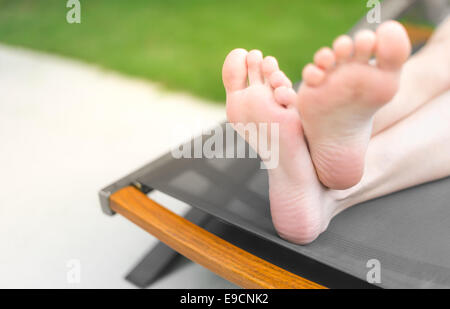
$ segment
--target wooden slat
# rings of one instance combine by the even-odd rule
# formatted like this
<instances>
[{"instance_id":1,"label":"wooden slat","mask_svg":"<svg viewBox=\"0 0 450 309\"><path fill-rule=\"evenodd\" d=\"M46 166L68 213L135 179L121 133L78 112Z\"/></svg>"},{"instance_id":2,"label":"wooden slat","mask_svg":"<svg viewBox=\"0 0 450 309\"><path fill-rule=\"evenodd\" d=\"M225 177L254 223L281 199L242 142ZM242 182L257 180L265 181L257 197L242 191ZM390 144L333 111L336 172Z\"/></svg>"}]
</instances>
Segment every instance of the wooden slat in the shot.
<instances>
[{"instance_id":1,"label":"wooden slat","mask_svg":"<svg viewBox=\"0 0 450 309\"><path fill-rule=\"evenodd\" d=\"M150 199L134 187L126 187L113 194L110 198L110 206L116 212L122 215L156 237L170 247L195 262L209 269L220 276L244 288L275 288L286 289L290 288L315 289L324 287L291 273L245 251L227 242L211 233L168 210Z\"/></svg>"},{"instance_id":2,"label":"wooden slat","mask_svg":"<svg viewBox=\"0 0 450 309\"><path fill-rule=\"evenodd\" d=\"M431 27L416 25L415 25L411 23L405 23L403 24L407 32L413 46L415 45L422 44L426 43L429 40L433 34L434 29Z\"/></svg>"}]
</instances>

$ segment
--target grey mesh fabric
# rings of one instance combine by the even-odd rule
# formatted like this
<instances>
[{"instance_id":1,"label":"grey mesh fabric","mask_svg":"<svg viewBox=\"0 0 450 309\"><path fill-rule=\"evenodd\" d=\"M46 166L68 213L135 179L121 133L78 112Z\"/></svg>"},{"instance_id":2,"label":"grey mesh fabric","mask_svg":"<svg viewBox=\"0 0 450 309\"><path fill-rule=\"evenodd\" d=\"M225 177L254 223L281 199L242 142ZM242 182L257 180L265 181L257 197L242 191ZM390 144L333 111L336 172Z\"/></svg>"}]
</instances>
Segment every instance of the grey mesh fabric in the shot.
<instances>
[{"instance_id":1,"label":"grey mesh fabric","mask_svg":"<svg viewBox=\"0 0 450 309\"><path fill-rule=\"evenodd\" d=\"M358 278L365 280L368 272L367 262L376 258L381 264L381 283L376 285L387 288L450 288L450 178L412 188L355 206L338 215L331 223L328 230L310 245L304 246L295 245L285 241L278 237L272 224L269 208L267 171L260 169L260 159L175 159L169 154L152 163L153 170L137 180L141 183L172 196L240 228L288 249L294 253L303 255Z\"/></svg>"}]
</instances>

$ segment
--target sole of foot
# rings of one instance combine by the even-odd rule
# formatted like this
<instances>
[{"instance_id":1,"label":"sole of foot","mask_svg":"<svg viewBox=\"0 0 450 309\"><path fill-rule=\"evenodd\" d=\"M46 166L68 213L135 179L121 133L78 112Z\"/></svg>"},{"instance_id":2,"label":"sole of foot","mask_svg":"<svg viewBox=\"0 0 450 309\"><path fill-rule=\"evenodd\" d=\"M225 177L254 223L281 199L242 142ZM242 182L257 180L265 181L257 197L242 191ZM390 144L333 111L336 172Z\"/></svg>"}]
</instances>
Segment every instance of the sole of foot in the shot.
<instances>
[{"instance_id":1,"label":"sole of foot","mask_svg":"<svg viewBox=\"0 0 450 309\"><path fill-rule=\"evenodd\" d=\"M223 67L223 80L227 96L227 120L237 128L239 123L246 127L249 123L258 126L265 123L268 127L277 124L279 134L275 136L266 136L271 149L277 151L279 159L278 165L268 170L269 178L270 204L272 217L275 228L281 237L295 243L304 244L313 241L319 234L325 230L334 210L334 205L324 192L328 191L320 184L313 166L304 137L301 120L298 112L295 107L295 103L297 96L290 81L279 68L276 59L272 57L263 57L262 52L255 50L248 52L242 49L236 49L229 53ZM248 135L240 129L236 129L260 155L256 144L248 140Z\"/></svg>"},{"instance_id":2,"label":"sole of foot","mask_svg":"<svg viewBox=\"0 0 450 309\"><path fill-rule=\"evenodd\" d=\"M372 130L373 117L378 110L392 99L398 90L401 68L411 53L411 45L405 29L397 21L384 22L375 32L367 30L361 31L352 39L346 36L337 37L332 48L322 48L314 55L314 64L307 65L303 71L303 82L298 92L296 106L299 111L313 162L320 181L328 188L342 190L354 186L361 180L364 169L365 154ZM371 61L374 54L376 62Z\"/></svg>"}]
</instances>

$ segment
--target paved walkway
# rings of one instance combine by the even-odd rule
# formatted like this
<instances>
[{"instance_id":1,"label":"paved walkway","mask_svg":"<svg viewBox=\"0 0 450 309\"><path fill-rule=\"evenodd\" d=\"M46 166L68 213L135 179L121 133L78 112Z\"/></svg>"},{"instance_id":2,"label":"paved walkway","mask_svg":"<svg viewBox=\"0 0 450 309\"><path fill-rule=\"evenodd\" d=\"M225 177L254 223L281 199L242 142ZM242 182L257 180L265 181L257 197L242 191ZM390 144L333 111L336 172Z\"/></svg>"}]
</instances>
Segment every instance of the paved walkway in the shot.
<instances>
[{"instance_id":1,"label":"paved walkway","mask_svg":"<svg viewBox=\"0 0 450 309\"><path fill-rule=\"evenodd\" d=\"M220 121L225 118L223 106L204 103L187 95L168 93L149 83L124 77L95 67L57 57L0 45L0 276L0 288L20 287L53 288L122 288L133 287L122 278L136 261L156 243L155 239L120 216L108 217L101 213L97 197L97 191L114 180L166 152L179 141L173 139L172 126L182 123L190 127L201 120ZM153 287L213 288L232 287L231 283L226 282L200 266L190 263L183 263L178 269L156 283ZM67 282L68 262L74 259L81 262L81 283L73 284ZM172 201L173 207L177 208L177 203Z\"/></svg>"}]
</instances>

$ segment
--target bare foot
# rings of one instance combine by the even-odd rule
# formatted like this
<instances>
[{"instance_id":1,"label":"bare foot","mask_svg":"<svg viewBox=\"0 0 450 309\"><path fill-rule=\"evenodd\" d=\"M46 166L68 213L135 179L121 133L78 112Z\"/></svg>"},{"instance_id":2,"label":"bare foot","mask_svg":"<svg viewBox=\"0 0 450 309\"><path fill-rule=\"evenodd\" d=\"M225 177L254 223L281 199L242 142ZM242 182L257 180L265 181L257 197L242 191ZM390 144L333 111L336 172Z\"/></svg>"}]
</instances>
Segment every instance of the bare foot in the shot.
<instances>
[{"instance_id":1,"label":"bare foot","mask_svg":"<svg viewBox=\"0 0 450 309\"><path fill-rule=\"evenodd\" d=\"M292 242L303 244L311 242L327 227L335 207L325 193L327 190L319 182L310 157L304 137L300 117L294 105L297 96L286 76L279 69L276 60L272 57L263 58L262 53L256 50L249 52L242 49L237 49L230 52L225 61L223 69L223 80L227 94L227 114L229 122L235 124L256 124L279 125L279 136L270 138L270 143L277 143L279 151L279 165L275 168L269 170L270 201L272 217L275 227L280 236ZM243 132L238 131L241 135L246 136Z\"/></svg>"},{"instance_id":2,"label":"bare foot","mask_svg":"<svg viewBox=\"0 0 450 309\"><path fill-rule=\"evenodd\" d=\"M342 190L357 184L362 177L367 146L371 135L373 118L376 111L391 100L398 90L400 72L403 65L409 56L411 48L409 39L405 30L398 22L390 21L381 25L375 33L367 30L357 34L354 41L347 36L341 36L334 43L334 49L324 48L318 51L313 59L315 63L306 66L303 72L303 83L298 93L296 105L301 115L302 123L308 142L312 159L320 181L329 188ZM376 57L376 66L368 62L374 53Z\"/></svg>"}]
</instances>

